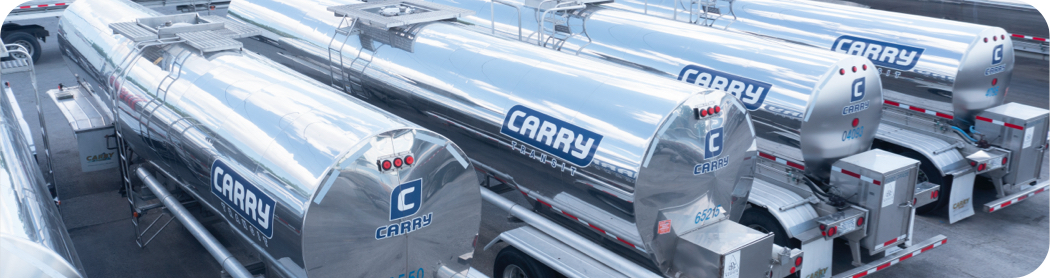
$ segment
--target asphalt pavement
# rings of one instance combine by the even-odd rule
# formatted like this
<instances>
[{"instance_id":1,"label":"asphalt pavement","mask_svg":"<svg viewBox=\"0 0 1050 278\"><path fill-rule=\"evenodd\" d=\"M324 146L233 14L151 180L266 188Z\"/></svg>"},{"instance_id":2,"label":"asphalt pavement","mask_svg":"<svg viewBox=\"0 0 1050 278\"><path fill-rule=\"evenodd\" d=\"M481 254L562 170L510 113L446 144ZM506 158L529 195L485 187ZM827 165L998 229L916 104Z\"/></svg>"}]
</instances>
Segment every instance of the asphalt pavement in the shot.
<instances>
[{"instance_id":1,"label":"asphalt pavement","mask_svg":"<svg viewBox=\"0 0 1050 278\"><path fill-rule=\"evenodd\" d=\"M176 220L145 247L141 249L135 242L136 234L127 200L118 193L119 179L116 170L81 173L75 139L68 124L53 102L44 99L42 108L53 151L57 184L62 203L60 207L65 222L89 277L206 277L219 275L221 268L190 234ZM1041 194L995 213L982 212L978 206L993 199L994 189L985 183L974 190L977 214L956 224L949 224L945 215L919 216L915 224L915 235L919 240L942 234L948 237L948 244L866 277L1013 277L1026 275L1035 269L1045 260L1050 244L1050 194ZM1047 61L1018 58L1007 100L1043 108L1050 106L1050 82ZM501 232L521 225L508 222L506 213L486 203L483 207L483 219L473 266L490 276L494 257L501 246L488 250L480 249ZM36 68L40 92L66 85L75 84L75 78L68 70L59 52L54 31L43 47L42 57ZM26 74L3 75L3 80L9 80L29 126L39 126L36 110L36 100ZM38 22L50 30L57 30L57 19L43 19ZM502 194L507 198L524 203L520 194L513 191ZM34 138L39 150L42 146L39 130L33 130ZM209 229L222 229L225 223L208 222ZM252 262L252 258L239 258L243 262ZM143 216L149 221L158 214ZM231 246L234 253L243 248ZM1043 168L1043 177L1047 178L1047 169Z\"/></svg>"}]
</instances>

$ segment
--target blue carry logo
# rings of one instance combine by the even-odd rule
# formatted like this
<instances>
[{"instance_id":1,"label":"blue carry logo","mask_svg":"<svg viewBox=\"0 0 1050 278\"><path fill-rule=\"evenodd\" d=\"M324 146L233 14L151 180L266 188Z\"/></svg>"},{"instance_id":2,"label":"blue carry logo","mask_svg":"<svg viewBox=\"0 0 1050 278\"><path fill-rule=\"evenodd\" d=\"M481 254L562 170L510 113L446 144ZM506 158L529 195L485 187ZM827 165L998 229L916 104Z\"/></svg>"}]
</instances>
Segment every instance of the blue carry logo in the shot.
<instances>
[{"instance_id":1,"label":"blue carry logo","mask_svg":"<svg viewBox=\"0 0 1050 278\"><path fill-rule=\"evenodd\" d=\"M604 136L561 120L520 105L515 105L507 112L500 133L509 136L578 166L585 167L590 164L596 151Z\"/></svg>"},{"instance_id":2,"label":"blue carry logo","mask_svg":"<svg viewBox=\"0 0 1050 278\"><path fill-rule=\"evenodd\" d=\"M863 99L865 95L865 82L866 80L864 76L853 81L852 86L851 85L852 90L850 102L855 102L859 101Z\"/></svg>"},{"instance_id":3,"label":"blue carry logo","mask_svg":"<svg viewBox=\"0 0 1050 278\"><path fill-rule=\"evenodd\" d=\"M260 232L267 238L272 238L273 231L272 222L276 205L273 199L220 160L215 160L211 166L212 184L212 193L220 199Z\"/></svg>"},{"instance_id":4,"label":"blue carry logo","mask_svg":"<svg viewBox=\"0 0 1050 278\"><path fill-rule=\"evenodd\" d=\"M683 68L678 76L678 80L688 83L719 90L725 91L732 94L743 102L745 107L749 110L756 110L761 106L772 85L767 83L695 65L690 65Z\"/></svg>"},{"instance_id":5,"label":"blue carry logo","mask_svg":"<svg viewBox=\"0 0 1050 278\"><path fill-rule=\"evenodd\" d=\"M996 46L993 50L992 57L992 65L995 65L1001 63L1003 59L1004 53L1003 55L1004 50L1002 44Z\"/></svg>"},{"instance_id":6,"label":"blue carry logo","mask_svg":"<svg viewBox=\"0 0 1050 278\"><path fill-rule=\"evenodd\" d=\"M833 44L831 50L837 52L851 55L864 57L870 60L877 66L886 67L901 70L910 70L916 65L925 49L914 47L845 35L838 38Z\"/></svg>"},{"instance_id":7,"label":"blue carry logo","mask_svg":"<svg viewBox=\"0 0 1050 278\"><path fill-rule=\"evenodd\" d=\"M422 179L417 179L400 185L393 189L390 196L390 215L389 220L396 220L414 215L419 209L422 204L422 191L421 187L422 183Z\"/></svg>"},{"instance_id":8,"label":"blue carry logo","mask_svg":"<svg viewBox=\"0 0 1050 278\"><path fill-rule=\"evenodd\" d=\"M723 128L722 127L715 129L708 132L706 138L705 159L710 159L718 156L722 153L723 145Z\"/></svg>"}]
</instances>

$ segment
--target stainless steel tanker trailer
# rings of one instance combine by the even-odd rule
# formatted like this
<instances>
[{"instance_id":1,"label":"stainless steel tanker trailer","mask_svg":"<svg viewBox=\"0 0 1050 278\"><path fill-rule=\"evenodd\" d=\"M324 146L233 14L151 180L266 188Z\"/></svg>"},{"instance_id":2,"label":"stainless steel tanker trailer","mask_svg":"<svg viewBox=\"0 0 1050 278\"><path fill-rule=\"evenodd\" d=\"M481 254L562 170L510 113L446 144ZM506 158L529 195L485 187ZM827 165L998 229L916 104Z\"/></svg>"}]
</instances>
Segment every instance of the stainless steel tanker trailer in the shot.
<instances>
[{"instance_id":1,"label":"stainless steel tanker trailer","mask_svg":"<svg viewBox=\"0 0 1050 278\"><path fill-rule=\"evenodd\" d=\"M453 20L469 11L420 1L357 2L340 0L342 7L326 1L233 1L227 17L266 29L262 36L243 40L247 49L257 51L310 76L449 137L464 148L487 183L496 188L502 185L521 191L530 204L523 207L486 190L485 199L509 211L530 225L501 233L494 242L503 241L512 246L499 250L494 275L541 277L554 271L570 277L642 277L663 276L702 277L721 275L765 276L799 266L801 251L773 247L773 234L750 229L727 219L742 210L751 188L755 151L753 130L743 104L727 93L673 82L660 82L661 77L643 71L562 54L476 32Z\"/></svg>"},{"instance_id":2,"label":"stainless steel tanker trailer","mask_svg":"<svg viewBox=\"0 0 1050 278\"><path fill-rule=\"evenodd\" d=\"M917 161L879 150L870 150L882 113L882 88L878 73L872 63L862 58L767 40L604 7L598 3L585 6L577 2L529 1L511 5L504 1L462 0L456 1L430 0L434 2L476 11L475 15L458 19L479 27L479 31L513 39L521 40L572 54L643 69L671 78L662 82L683 82L726 91L740 98L753 117L756 130L759 155L756 179L748 202L754 207L744 211L739 223L776 234L776 245L801 247L807 257L798 273L805 277L836 273L845 276L871 272L946 243L943 235L924 240L913 238L914 206L937 201L931 194L939 188L929 183L916 184ZM854 269L832 271L833 239L841 237L849 242L852 253L839 256L853 258ZM887 256L862 262L861 247L870 255L886 252Z\"/></svg>"},{"instance_id":3,"label":"stainless steel tanker trailer","mask_svg":"<svg viewBox=\"0 0 1050 278\"><path fill-rule=\"evenodd\" d=\"M218 17L187 14L164 16L130 1L81 1L69 6L59 22L59 46L80 84L52 93L54 100L82 103L78 111L91 111L115 126L119 166L136 219L159 202L187 227L231 276L242 277L262 274L272 277L330 277L353 276L432 277L439 273L467 273L470 263L459 258L473 253L473 243L479 227L481 201L477 174L463 151L445 137L341 93L242 48L233 38L255 34L259 30ZM249 273L180 203L196 201L229 223L233 243L242 240L266 267Z\"/></svg>"},{"instance_id":4,"label":"stainless steel tanker trailer","mask_svg":"<svg viewBox=\"0 0 1050 278\"><path fill-rule=\"evenodd\" d=\"M9 84L4 80L0 101L0 240L0 277L83 277L84 271L78 255L69 236L58 207L31 149L33 139ZM28 50L19 46L13 51L8 51L6 46L0 41L0 58L15 58L1 62L0 75L24 72L34 74ZM11 55L16 52L23 55Z\"/></svg>"},{"instance_id":5,"label":"stainless steel tanker trailer","mask_svg":"<svg viewBox=\"0 0 1050 278\"><path fill-rule=\"evenodd\" d=\"M1047 136L1049 111L1017 103L1003 103L1008 90L1014 62L1014 50L1010 36L1002 28L903 14L808 1L744 0L703 2L700 8L684 9L675 8L676 0L648 1L631 0L612 3L613 7L729 30L805 45L868 58L876 65L883 79L884 99L882 126L877 130L875 146L921 161L920 180L942 185L940 201L920 208L920 213L946 208L952 223L973 215L972 195L975 176L980 175L991 180L996 190L996 199L983 205L984 211L993 212L1047 190L1050 181L1038 179L1048 145Z\"/></svg>"}]
</instances>

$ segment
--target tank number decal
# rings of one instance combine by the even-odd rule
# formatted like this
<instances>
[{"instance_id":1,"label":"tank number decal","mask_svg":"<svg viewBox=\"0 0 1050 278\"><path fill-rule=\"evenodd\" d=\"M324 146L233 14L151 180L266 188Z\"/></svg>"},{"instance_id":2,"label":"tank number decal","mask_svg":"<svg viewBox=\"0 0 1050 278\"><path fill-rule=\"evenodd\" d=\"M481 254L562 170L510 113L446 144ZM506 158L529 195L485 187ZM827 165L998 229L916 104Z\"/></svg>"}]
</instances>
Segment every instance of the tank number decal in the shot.
<instances>
[{"instance_id":1,"label":"tank number decal","mask_svg":"<svg viewBox=\"0 0 1050 278\"><path fill-rule=\"evenodd\" d=\"M916 65L924 51L924 48L903 45L858 37L845 35L836 39L832 46L832 51L866 58L872 61L876 65L905 71L910 70Z\"/></svg>"},{"instance_id":2,"label":"tank number decal","mask_svg":"<svg viewBox=\"0 0 1050 278\"><path fill-rule=\"evenodd\" d=\"M765 98L772 86L771 84L744 77L731 74L695 65L688 65L681 70L677 80L704 87L721 90L730 93L742 101L748 110L755 110L760 108Z\"/></svg>"},{"instance_id":3,"label":"tank number decal","mask_svg":"<svg viewBox=\"0 0 1050 278\"><path fill-rule=\"evenodd\" d=\"M715 219L719 219L719 215L720 216L724 214L724 210L721 205L717 205L717 206L710 208L705 209L697 213L694 219L694 223L702 225L704 223L708 220Z\"/></svg>"},{"instance_id":4,"label":"tank number decal","mask_svg":"<svg viewBox=\"0 0 1050 278\"><path fill-rule=\"evenodd\" d=\"M859 126L858 127L847 130L842 133L842 137L841 140L843 141L847 141L861 138L863 135L864 126Z\"/></svg>"},{"instance_id":5,"label":"tank number decal","mask_svg":"<svg viewBox=\"0 0 1050 278\"><path fill-rule=\"evenodd\" d=\"M521 105L515 105L507 111L500 133L519 140L528 145L554 155L574 165L585 167L590 164L597 149L603 139L602 135L561 120Z\"/></svg>"},{"instance_id":6,"label":"tank number decal","mask_svg":"<svg viewBox=\"0 0 1050 278\"><path fill-rule=\"evenodd\" d=\"M389 217L390 221L406 219L399 222L378 227L375 232L375 240L407 234L431 225L433 218L433 212L410 219L405 218L410 217L418 212L422 205L422 179L417 179L397 186L390 192L390 212Z\"/></svg>"},{"instance_id":7,"label":"tank number decal","mask_svg":"<svg viewBox=\"0 0 1050 278\"><path fill-rule=\"evenodd\" d=\"M276 205L273 199L227 165L219 160L215 160L211 166L212 186L212 193L223 201L226 206L235 211L242 218L267 238L272 238L272 222Z\"/></svg>"},{"instance_id":8,"label":"tank number decal","mask_svg":"<svg viewBox=\"0 0 1050 278\"><path fill-rule=\"evenodd\" d=\"M986 97L991 97L998 96L999 92L999 86L994 86L986 90Z\"/></svg>"}]
</instances>

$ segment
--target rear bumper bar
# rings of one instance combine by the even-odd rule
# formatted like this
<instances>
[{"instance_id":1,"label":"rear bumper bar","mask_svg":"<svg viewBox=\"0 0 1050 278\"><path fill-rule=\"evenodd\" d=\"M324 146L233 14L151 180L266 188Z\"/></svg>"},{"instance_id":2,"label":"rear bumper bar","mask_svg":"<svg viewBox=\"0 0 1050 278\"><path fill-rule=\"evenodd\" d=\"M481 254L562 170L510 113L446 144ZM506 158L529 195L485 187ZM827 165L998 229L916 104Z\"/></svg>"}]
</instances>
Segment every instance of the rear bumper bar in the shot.
<instances>
[{"instance_id":1,"label":"rear bumper bar","mask_svg":"<svg viewBox=\"0 0 1050 278\"><path fill-rule=\"evenodd\" d=\"M868 264L846 271L834 276L833 278L859 278L876 272L897 264L905 260L926 252L947 243L947 237L943 235L937 235L920 243Z\"/></svg>"},{"instance_id":2,"label":"rear bumper bar","mask_svg":"<svg viewBox=\"0 0 1050 278\"><path fill-rule=\"evenodd\" d=\"M1019 192L1007 196L987 203L984 206L985 211L989 212L994 212L1011 205L1016 204L1028 198L1040 193L1048 191L1047 190L1050 185L1050 180L1040 180L1037 184Z\"/></svg>"}]
</instances>

